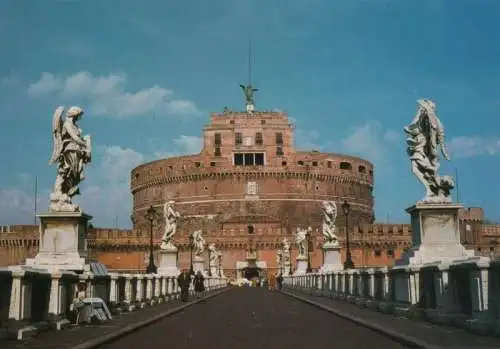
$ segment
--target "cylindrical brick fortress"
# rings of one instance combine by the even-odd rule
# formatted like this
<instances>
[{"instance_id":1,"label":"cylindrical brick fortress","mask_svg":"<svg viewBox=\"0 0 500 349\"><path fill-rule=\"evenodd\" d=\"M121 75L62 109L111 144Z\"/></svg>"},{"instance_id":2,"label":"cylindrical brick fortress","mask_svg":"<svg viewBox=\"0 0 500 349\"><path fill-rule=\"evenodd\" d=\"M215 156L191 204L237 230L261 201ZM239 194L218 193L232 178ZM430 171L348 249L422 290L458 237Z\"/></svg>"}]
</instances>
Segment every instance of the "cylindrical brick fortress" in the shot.
<instances>
[{"instance_id":1,"label":"cylindrical brick fortress","mask_svg":"<svg viewBox=\"0 0 500 349\"><path fill-rule=\"evenodd\" d=\"M293 141L293 126L283 112L263 112L245 113L227 112L222 114L212 114L210 122L204 129L204 146L199 154L164 159L140 165L131 171L131 189L133 196L133 215L134 229L142 235L149 235L150 223L145 218L147 209L151 206L157 207L159 214L165 201L173 199L175 208L182 214L174 244L180 248L181 267L189 266L188 239L190 233L198 229L202 229L207 243L214 242L223 253L223 266L226 271L237 271L253 258L258 262L260 270L272 270L276 268L275 254L285 236L293 243L293 233L297 227L312 227L318 245L320 240L322 219L321 202L325 200L336 200L339 210L337 224L341 236L345 218L340 207L344 199L350 203L349 226L358 226L373 221L373 164L360 158L332 153L294 150ZM164 227L164 220L160 216L154 227L155 240L160 240ZM314 258L312 267L321 265L321 258Z\"/></svg>"}]
</instances>

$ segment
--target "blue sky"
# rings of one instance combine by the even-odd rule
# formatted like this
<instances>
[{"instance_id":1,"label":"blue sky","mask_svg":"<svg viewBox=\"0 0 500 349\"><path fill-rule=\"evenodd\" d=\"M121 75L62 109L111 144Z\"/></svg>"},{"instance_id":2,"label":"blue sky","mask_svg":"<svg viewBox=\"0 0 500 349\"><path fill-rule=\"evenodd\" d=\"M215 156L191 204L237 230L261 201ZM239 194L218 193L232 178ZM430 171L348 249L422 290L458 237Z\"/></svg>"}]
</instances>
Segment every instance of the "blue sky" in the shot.
<instances>
[{"instance_id":1,"label":"blue sky","mask_svg":"<svg viewBox=\"0 0 500 349\"><path fill-rule=\"evenodd\" d=\"M452 162L442 164L442 174L453 174L458 168L460 201L466 205L483 207L488 219L500 221L499 185L500 155L500 78L500 2L493 0L374 0L242 1L238 0L184 1L96 1L25 1L5 0L0 3L0 147L3 159L0 174L0 224L30 224L33 220L34 177L39 177L38 210L45 210L56 169L47 165L51 152L51 118L56 106L78 105L87 110L80 127L92 136L94 145L93 162L82 185L83 193L77 200L98 226L130 227L131 198L129 192L129 170L137 164L163 156L197 152L200 148L201 129L212 111L222 111L223 107L243 108L243 98L238 84L247 82L247 61L248 39L252 38L253 56L253 84L260 89L256 97L257 109L281 109L297 122L296 144L299 148L341 152L365 157L375 164L376 215L379 221L408 222L405 208L423 197L423 189L410 172L401 128L412 120L418 98L431 98L436 102L439 116L445 126Z\"/></svg>"}]
</instances>

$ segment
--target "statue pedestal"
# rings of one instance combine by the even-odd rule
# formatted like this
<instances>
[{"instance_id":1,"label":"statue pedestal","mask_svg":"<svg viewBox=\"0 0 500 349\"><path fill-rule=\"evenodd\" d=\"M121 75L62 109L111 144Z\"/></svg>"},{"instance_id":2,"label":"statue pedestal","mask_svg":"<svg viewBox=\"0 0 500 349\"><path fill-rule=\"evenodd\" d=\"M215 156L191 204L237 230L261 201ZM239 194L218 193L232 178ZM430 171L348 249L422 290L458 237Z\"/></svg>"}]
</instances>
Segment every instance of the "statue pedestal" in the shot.
<instances>
[{"instance_id":1,"label":"statue pedestal","mask_svg":"<svg viewBox=\"0 0 500 349\"><path fill-rule=\"evenodd\" d=\"M52 270L60 270L83 271L88 261L87 256L87 243L86 239L88 222L92 217L82 212L51 212L36 215L40 220L40 226L39 253L33 258L26 259L26 265Z\"/></svg>"},{"instance_id":2,"label":"statue pedestal","mask_svg":"<svg viewBox=\"0 0 500 349\"><path fill-rule=\"evenodd\" d=\"M195 256L193 259L193 269L196 274L199 270L205 277L206 275L206 273L204 269L205 265L204 260L204 258L200 256Z\"/></svg>"},{"instance_id":3,"label":"statue pedestal","mask_svg":"<svg viewBox=\"0 0 500 349\"><path fill-rule=\"evenodd\" d=\"M177 249L174 245L170 245L164 249L160 249L159 254L159 265L157 273L163 276L178 276L180 272L178 268L177 261Z\"/></svg>"},{"instance_id":4,"label":"statue pedestal","mask_svg":"<svg viewBox=\"0 0 500 349\"><path fill-rule=\"evenodd\" d=\"M322 248L324 253L324 262L320 269L320 273L326 273L330 272L343 270L343 263L341 262L341 258L340 247L336 244L329 243L325 243Z\"/></svg>"},{"instance_id":5,"label":"statue pedestal","mask_svg":"<svg viewBox=\"0 0 500 349\"><path fill-rule=\"evenodd\" d=\"M297 268L294 273L293 275L303 275L307 273L308 260L306 256L300 255L296 257L297 264Z\"/></svg>"},{"instance_id":6,"label":"statue pedestal","mask_svg":"<svg viewBox=\"0 0 500 349\"><path fill-rule=\"evenodd\" d=\"M418 203L406 210L411 216L412 237L413 247L402 255L400 259L395 261L395 266L400 266L419 265L437 262L447 263L455 260L466 259L474 256L474 250L466 250L460 241L460 233L459 228L458 211L463 207L459 204L446 204Z\"/></svg>"}]
</instances>

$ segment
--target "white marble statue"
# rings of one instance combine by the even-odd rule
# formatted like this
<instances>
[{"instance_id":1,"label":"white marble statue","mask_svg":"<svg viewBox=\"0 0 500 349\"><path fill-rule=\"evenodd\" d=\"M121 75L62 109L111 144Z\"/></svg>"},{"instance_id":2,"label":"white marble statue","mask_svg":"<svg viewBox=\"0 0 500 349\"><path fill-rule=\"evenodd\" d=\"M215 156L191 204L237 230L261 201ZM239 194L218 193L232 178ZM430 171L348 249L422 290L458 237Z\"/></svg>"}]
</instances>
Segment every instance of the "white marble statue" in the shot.
<instances>
[{"instance_id":1,"label":"white marble statue","mask_svg":"<svg viewBox=\"0 0 500 349\"><path fill-rule=\"evenodd\" d=\"M81 211L79 205L72 203L72 197L76 195L80 194L79 184L84 178L84 165L91 162L91 137L88 135L81 137L82 130L78 127L77 123L85 112L79 107L70 107L66 113L66 116L63 121L64 106L57 108L53 116L52 128L53 136L53 152L49 164L57 163L57 175L54 187L50 197L49 211L54 212L77 212Z\"/></svg>"},{"instance_id":2,"label":"white marble statue","mask_svg":"<svg viewBox=\"0 0 500 349\"><path fill-rule=\"evenodd\" d=\"M210 261L210 265L214 267L217 266L218 259L219 253L216 249L215 244L216 243L210 243L208 246L209 255Z\"/></svg>"},{"instance_id":3,"label":"white marble statue","mask_svg":"<svg viewBox=\"0 0 500 349\"><path fill-rule=\"evenodd\" d=\"M202 257L202 254L204 250L205 245L205 241L203 237L202 236L202 232L201 230L197 230L192 233L193 241L193 246L195 250L195 256L198 257Z\"/></svg>"},{"instance_id":4,"label":"white marble statue","mask_svg":"<svg viewBox=\"0 0 500 349\"><path fill-rule=\"evenodd\" d=\"M429 99L418 100L418 109L416 114L410 125L404 127L404 131L408 136L407 141L407 152L410 158L412 167L412 171L426 189L426 195L421 202L438 203L447 203L451 202L451 197L450 193L454 186L454 179L450 176L439 176L438 171L440 166L439 161L439 153L441 152L445 159L450 160L445 143L445 139L444 128L436 114L436 105Z\"/></svg>"},{"instance_id":5,"label":"white marble statue","mask_svg":"<svg viewBox=\"0 0 500 349\"><path fill-rule=\"evenodd\" d=\"M178 220L179 220L180 216L179 212L175 211L173 207L175 201L167 201L163 207L163 214L165 221L165 229L164 233L162 237L162 242L160 246L160 250L175 249L175 247L172 242L172 240L176 232Z\"/></svg>"},{"instance_id":6,"label":"white marble statue","mask_svg":"<svg viewBox=\"0 0 500 349\"><path fill-rule=\"evenodd\" d=\"M322 205L323 213L323 224L322 229L324 242L324 246L329 247L335 247L339 246L338 236L335 234L336 230L336 226L335 223L337 215L337 207L335 201L323 201Z\"/></svg>"},{"instance_id":7,"label":"white marble statue","mask_svg":"<svg viewBox=\"0 0 500 349\"><path fill-rule=\"evenodd\" d=\"M303 229L299 227L296 231L296 241L295 241L298 247L299 256L305 257L307 248L306 243L307 243L306 239L307 233L312 231L311 227L306 228L308 229Z\"/></svg>"}]
</instances>

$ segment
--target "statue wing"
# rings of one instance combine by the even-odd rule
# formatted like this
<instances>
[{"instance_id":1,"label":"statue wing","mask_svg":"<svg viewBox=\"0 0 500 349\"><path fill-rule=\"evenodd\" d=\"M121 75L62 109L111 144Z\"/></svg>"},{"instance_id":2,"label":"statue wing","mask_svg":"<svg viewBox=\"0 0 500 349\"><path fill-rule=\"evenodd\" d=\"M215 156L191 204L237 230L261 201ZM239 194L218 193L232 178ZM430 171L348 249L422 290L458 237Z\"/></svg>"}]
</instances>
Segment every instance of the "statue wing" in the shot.
<instances>
[{"instance_id":1,"label":"statue wing","mask_svg":"<svg viewBox=\"0 0 500 349\"><path fill-rule=\"evenodd\" d=\"M57 161L59 157L62 150L63 145L62 140L62 116L64 111L64 107L60 106L56 110L53 116L52 128L53 138L53 151L52 156L49 162L49 166L50 165Z\"/></svg>"},{"instance_id":2,"label":"statue wing","mask_svg":"<svg viewBox=\"0 0 500 349\"><path fill-rule=\"evenodd\" d=\"M246 88L246 86L241 84L239 85L244 91Z\"/></svg>"},{"instance_id":3,"label":"statue wing","mask_svg":"<svg viewBox=\"0 0 500 349\"><path fill-rule=\"evenodd\" d=\"M259 89L257 88L253 88L252 91L259 91Z\"/></svg>"}]
</instances>

